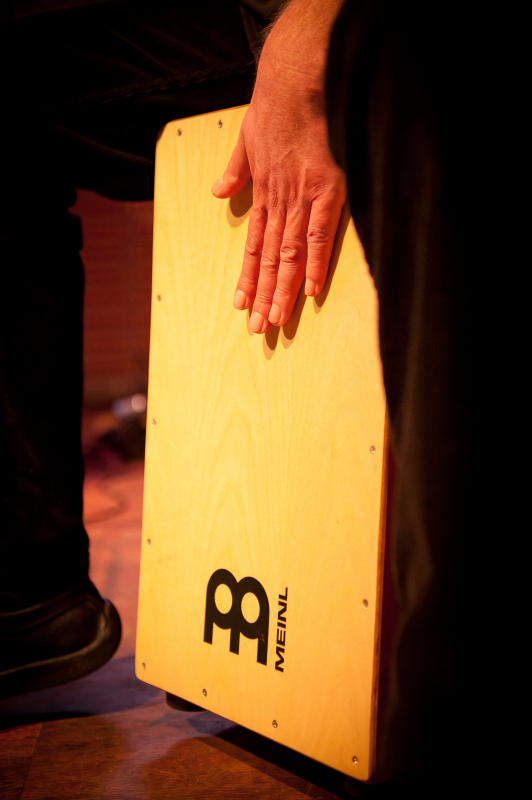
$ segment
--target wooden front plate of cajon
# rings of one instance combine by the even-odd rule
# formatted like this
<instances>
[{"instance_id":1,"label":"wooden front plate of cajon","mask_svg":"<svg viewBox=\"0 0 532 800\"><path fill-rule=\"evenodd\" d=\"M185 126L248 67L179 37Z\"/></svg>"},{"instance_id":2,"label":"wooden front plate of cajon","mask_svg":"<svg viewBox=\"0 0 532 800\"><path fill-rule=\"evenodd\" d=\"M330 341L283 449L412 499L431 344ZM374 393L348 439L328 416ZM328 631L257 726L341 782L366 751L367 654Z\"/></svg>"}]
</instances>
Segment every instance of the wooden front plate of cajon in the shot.
<instances>
[{"instance_id":1,"label":"wooden front plate of cajon","mask_svg":"<svg viewBox=\"0 0 532 800\"><path fill-rule=\"evenodd\" d=\"M148 426L136 667L137 677L359 779L368 779L374 763L385 492L386 410L378 352L376 295L353 224L345 218L338 233L326 287L316 299L301 296L287 325L258 336L249 330L249 312L235 311L231 303L242 261L252 195L250 187L232 200L216 200L209 189L228 163L246 108L238 108L168 123L157 145Z\"/></svg>"}]
</instances>

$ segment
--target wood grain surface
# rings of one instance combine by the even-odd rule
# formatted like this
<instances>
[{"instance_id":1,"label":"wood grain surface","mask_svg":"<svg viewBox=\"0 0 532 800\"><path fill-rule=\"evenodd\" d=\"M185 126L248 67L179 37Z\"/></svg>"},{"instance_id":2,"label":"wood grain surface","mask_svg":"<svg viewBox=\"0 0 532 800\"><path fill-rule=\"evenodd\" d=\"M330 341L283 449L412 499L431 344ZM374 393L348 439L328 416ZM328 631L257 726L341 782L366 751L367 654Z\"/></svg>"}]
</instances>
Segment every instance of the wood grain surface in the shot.
<instances>
[{"instance_id":1,"label":"wood grain surface","mask_svg":"<svg viewBox=\"0 0 532 800\"><path fill-rule=\"evenodd\" d=\"M385 461L385 405L377 343L377 305L375 292L354 227L346 216L340 227L326 287L315 300L300 295L292 318L281 330L273 328L263 337L249 332L249 313L232 309L232 296L240 268L251 204L251 187L233 200L219 201L208 190L223 170L234 146L245 108L169 123L157 145L153 283L147 458L136 669L138 678L185 698L354 777L365 779L371 774L374 756ZM260 582L269 600L267 664L258 663L258 640L239 635L239 654L229 651L230 630L214 625L212 644L204 641L207 584L216 569L227 569L237 581L249 576ZM275 670L278 598L288 590L283 671ZM260 609L254 594L247 593L242 603L242 614L251 624ZM223 584L215 594L218 611L228 613L234 598Z\"/></svg>"}]
</instances>

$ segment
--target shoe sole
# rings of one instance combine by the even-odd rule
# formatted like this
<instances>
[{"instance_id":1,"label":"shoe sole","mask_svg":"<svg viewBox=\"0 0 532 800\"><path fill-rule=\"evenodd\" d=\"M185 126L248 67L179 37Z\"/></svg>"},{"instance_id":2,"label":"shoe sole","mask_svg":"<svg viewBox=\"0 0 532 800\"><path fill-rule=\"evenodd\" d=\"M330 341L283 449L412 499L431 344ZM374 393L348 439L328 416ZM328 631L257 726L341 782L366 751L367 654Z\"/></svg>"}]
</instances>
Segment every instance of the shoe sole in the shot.
<instances>
[{"instance_id":1,"label":"shoe sole","mask_svg":"<svg viewBox=\"0 0 532 800\"><path fill-rule=\"evenodd\" d=\"M11 669L0 674L0 700L26 693L62 685L86 676L103 666L111 659L118 647L121 637L121 622L117 610L110 601L105 601L105 606L100 618L100 624L96 638L88 645L81 649L72 653Z\"/></svg>"}]
</instances>

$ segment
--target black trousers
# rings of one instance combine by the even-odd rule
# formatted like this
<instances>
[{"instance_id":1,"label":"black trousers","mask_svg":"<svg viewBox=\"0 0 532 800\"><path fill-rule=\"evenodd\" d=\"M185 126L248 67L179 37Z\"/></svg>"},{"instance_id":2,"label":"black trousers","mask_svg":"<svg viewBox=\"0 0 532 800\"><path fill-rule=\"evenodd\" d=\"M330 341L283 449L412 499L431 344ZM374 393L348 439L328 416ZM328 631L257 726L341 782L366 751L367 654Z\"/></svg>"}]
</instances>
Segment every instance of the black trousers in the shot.
<instances>
[{"instance_id":1,"label":"black trousers","mask_svg":"<svg viewBox=\"0 0 532 800\"><path fill-rule=\"evenodd\" d=\"M526 513L514 486L508 487L504 447L508 422L516 412L509 401L511 385L518 398L519 369L511 375L505 364L518 345L510 309L516 309L515 279L526 248L519 240L518 184L527 149L520 139L523 72L518 28L523 24L511 3L506 13L481 14L477 3L370 0L347 0L336 22L330 44L327 83L329 132L332 151L347 174L351 209L378 292L380 349L397 471L393 557L401 620L395 644L387 729L379 744L379 776L406 786L406 797L443 798L506 796L516 764L510 709L519 703L517 678L519 638L513 635L503 597L514 597L516 510ZM499 780L506 789L496 794Z\"/></svg>"},{"instance_id":2,"label":"black trousers","mask_svg":"<svg viewBox=\"0 0 532 800\"><path fill-rule=\"evenodd\" d=\"M0 300L0 592L35 600L58 594L88 572L88 539L82 523L82 466L80 438L82 383L82 312L84 277L80 258L81 236L79 220L68 213L77 188L87 188L116 199L141 200L153 197L154 152L158 132L167 121L250 102L255 65L236 0L196 0L193 4L128 0L21 17L0 23L0 55L6 91L1 139Z\"/></svg>"}]
</instances>

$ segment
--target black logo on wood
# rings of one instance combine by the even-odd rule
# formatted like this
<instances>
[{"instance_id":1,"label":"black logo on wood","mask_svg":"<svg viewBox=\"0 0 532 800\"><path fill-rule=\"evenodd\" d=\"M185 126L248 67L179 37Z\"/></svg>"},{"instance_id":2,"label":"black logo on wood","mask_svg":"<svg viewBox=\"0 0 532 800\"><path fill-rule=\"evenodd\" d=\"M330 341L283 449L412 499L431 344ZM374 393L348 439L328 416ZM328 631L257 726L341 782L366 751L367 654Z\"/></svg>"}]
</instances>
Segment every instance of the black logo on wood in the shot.
<instances>
[{"instance_id":1,"label":"black logo on wood","mask_svg":"<svg viewBox=\"0 0 532 800\"><path fill-rule=\"evenodd\" d=\"M279 594L279 604L276 641L276 654L277 660L275 664L275 669L281 672L285 672L283 667L286 642L286 620L287 602L288 590L286 587L284 595Z\"/></svg>"},{"instance_id":2,"label":"black logo on wood","mask_svg":"<svg viewBox=\"0 0 532 800\"><path fill-rule=\"evenodd\" d=\"M237 582L234 576L227 569L219 569L212 574L207 587L204 638L205 642L212 644L214 623L221 629L230 629L230 652L239 654L239 642L241 634L249 639L257 639L257 662L266 665L267 659L269 616L269 603L266 592L260 582L252 577L246 577ZM242 614L242 600L247 593L253 593L259 602L259 616L255 622L249 623ZM215 597L216 589L221 585L226 585L230 590L232 597L232 604L228 612L222 614L215 604Z\"/></svg>"}]
</instances>

